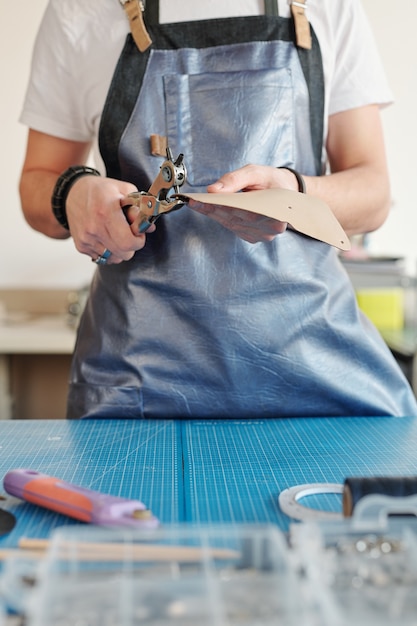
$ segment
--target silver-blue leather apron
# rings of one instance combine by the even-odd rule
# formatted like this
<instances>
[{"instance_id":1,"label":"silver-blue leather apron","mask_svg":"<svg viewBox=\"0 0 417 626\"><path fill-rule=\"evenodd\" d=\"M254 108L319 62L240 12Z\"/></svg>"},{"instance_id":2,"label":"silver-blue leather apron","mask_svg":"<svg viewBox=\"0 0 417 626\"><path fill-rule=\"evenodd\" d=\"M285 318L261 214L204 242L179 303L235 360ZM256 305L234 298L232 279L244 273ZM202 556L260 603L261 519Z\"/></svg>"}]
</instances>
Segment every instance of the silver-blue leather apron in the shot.
<instances>
[{"instance_id":1,"label":"silver-blue leather apron","mask_svg":"<svg viewBox=\"0 0 417 626\"><path fill-rule=\"evenodd\" d=\"M69 391L68 417L149 418L242 418L294 416L417 415L414 396L380 335L358 310L351 285L334 248L289 230L269 243L248 244L207 217L185 207L159 219L156 232L147 236L146 246L127 263L98 267L79 328ZM222 174L249 163L294 167L305 174L322 174L322 159L324 86L320 50L313 31L313 50L300 50L293 42L293 21L282 17L262 16L159 25L145 16L154 45L145 53L139 52L129 34L113 79L102 120L100 144L108 175L135 183L140 190L148 190L163 160L150 154L149 135L165 135L174 154L184 153L188 174L187 191L203 191Z\"/></svg>"}]
</instances>

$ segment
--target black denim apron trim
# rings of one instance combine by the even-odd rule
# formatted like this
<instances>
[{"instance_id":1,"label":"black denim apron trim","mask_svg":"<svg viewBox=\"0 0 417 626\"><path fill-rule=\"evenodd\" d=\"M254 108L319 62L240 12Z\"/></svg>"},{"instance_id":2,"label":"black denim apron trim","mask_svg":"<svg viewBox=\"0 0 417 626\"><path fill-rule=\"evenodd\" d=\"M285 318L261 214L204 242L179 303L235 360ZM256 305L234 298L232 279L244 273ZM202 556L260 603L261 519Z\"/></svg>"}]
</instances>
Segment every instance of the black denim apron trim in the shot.
<instances>
[{"instance_id":1,"label":"black denim apron trim","mask_svg":"<svg viewBox=\"0 0 417 626\"><path fill-rule=\"evenodd\" d=\"M121 175L118 153L119 143L136 103L142 84L151 49L170 50L180 49L185 47L199 49L221 45L234 44L262 41L295 41L294 21L290 18L263 16L250 16L169 24L147 27L154 44L144 54L138 50L130 33L128 35L114 74L102 116L99 134L99 147L109 177L120 179ZM296 48L310 95L310 126L315 162L315 171L321 175L324 111L324 79L321 53L316 35L311 28L311 34L314 42L311 50Z\"/></svg>"}]
</instances>

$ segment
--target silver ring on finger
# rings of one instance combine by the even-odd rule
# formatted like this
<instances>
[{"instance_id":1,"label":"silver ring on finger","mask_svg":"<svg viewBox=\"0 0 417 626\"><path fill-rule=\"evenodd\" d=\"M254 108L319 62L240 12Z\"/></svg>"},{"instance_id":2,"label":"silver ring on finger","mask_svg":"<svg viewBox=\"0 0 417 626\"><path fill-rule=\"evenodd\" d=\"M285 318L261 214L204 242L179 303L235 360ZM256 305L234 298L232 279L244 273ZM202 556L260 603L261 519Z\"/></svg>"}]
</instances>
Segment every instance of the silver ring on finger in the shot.
<instances>
[{"instance_id":1,"label":"silver ring on finger","mask_svg":"<svg viewBox=\"0 0 417 626\"><path fill-rule=\"evenodd\" d=\"M104 265L106 264L108 259L111 255L112 254L110 250L106 248L102 254L97 256L97 258L91 260L98 265Z\"/></svg>"}]
</instances>

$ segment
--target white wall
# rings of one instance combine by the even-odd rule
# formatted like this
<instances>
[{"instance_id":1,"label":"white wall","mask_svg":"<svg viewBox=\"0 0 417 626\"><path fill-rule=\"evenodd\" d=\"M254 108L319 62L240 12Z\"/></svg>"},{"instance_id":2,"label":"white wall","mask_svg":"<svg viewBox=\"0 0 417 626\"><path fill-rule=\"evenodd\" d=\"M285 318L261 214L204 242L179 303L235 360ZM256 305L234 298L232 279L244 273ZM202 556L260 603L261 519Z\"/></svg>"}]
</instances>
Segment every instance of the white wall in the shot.
<instances>
[{"instance_id":1,"label":"white wall","mask_svg":"<svg viewBox=\"0 0 417 626\"><path fill-rule=\"evenodd\" d=\"M33 44L36 31L48 0L23 0L23 4L7 0L0 0L0 83L2 92L0 99L0 288L17 286L31 287L77 288L89 281L95 266L88 257L77 252L71 240L63 242L50 239L32 230L26 223L21 213L18 192L18 181L23 160L26 141L26 130L18 121L27 82Z\"/></svg>"},{"instance_id":2,"label":"white wall","mask_svg":"<svg viewBox=\"0 0 417 626\"><path fill-rule=\"evenodd\" d=\"M0 102L0 188L1 192L0 229L0 288L16 286L74 288L81 286L91 278L94 267L89 258L76 252L71 240L65 242L51 240L31 230L26 224L21 214L17 189L19 175L25 148L26 131L17 121L26 86L34 37L47 0L24 0L23 4L0 0L0 83L3 87ZM380 254L406 255L410 271L415 271L417 248L414 241L417 230L417 218L415 208L415 181L417 177L414 160L417 131L417 74L414 69L414 25L417 20L417 4L410 0L400 9L392 0L362 0L371 21L397 104L383 112L394 202L392 212L385 225L370 238L370 251Z\"/></svg>"},{"instance_id":3,"label":"white wall","mask_svg":"<svg viewBox=\"0 0 417 626\"><path fill-rule=\"evenodd\" d=\"M417 232L417 204L416 185L417 181L416 162L417 134L417 74L414 61L415 53L415 25L417 18L417 3L409 0L403 6L389 0L362 0L364 6L372 25L379 49L394 96L395 104L383 111L383 117L392 188L393 204L390 216L381 229L370 237L370 250L377 254L403 255L407 258L409 273L416 274L417 254L416 236Z\"/></svg>"}]
</instances>

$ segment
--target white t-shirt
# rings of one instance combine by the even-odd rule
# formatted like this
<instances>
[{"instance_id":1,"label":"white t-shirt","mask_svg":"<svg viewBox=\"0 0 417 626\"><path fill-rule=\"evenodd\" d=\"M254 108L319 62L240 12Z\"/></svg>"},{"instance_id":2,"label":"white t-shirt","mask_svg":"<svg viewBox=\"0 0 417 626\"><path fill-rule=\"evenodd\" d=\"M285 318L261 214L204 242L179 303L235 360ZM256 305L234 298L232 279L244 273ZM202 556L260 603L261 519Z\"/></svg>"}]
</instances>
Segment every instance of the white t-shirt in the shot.
<instances>
[{"instance_id":1,"label":"white t-shirt","mask_svg":"<svg viewBox=\"0 0 417 626\"><path fill-rule=\"evenodd\" d=\"M50 0L41 24L35 45L30 79L20 121L31 128L52 135L76 141L96 141L103 107L114 70L129 30L128 20L119 0L101 0L99 4L81 0ZM308 0L307 15L317 35L322 53L325 77L325 129L327 116L345 110L373 103L388 104L392 98L371 30L359 0ZM160 19L162 23L214 18L264 14L264 0L207 0L200 2L193 0L160 0ZM288 0L279 0L279 15L287 18L290 13Z\"/></svg>"}]
</instances>

